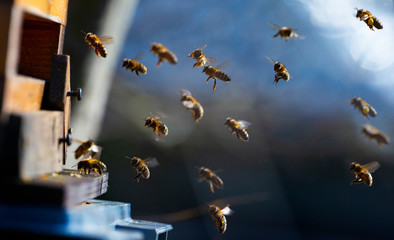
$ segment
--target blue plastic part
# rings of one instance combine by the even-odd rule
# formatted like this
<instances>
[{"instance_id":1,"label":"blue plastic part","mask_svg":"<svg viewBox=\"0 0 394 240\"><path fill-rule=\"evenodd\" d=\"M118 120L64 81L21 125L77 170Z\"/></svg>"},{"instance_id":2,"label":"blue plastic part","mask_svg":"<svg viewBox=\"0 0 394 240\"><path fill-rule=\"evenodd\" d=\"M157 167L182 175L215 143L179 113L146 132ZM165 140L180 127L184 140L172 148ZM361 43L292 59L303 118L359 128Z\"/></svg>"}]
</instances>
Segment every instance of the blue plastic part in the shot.
<instances>
[{"instance_id":1,"label":"blue plastic part","mask_svg":"<svg viewBox=\"0 0 394 240\"><path fill-rule=\"evenodd\" d=\"M130 204L128 203L98 200L90 200L87 202L72 208L65 208L41 206L32 206L15 204L0 204L0 230L22 231L22 232L57 236L90 238L99 239L115 239L152 240L156 239L167 240L168 231L172 229L172 225L145 221L132 220L130 215L131 211Z\"/></svg>"}]
</instances>

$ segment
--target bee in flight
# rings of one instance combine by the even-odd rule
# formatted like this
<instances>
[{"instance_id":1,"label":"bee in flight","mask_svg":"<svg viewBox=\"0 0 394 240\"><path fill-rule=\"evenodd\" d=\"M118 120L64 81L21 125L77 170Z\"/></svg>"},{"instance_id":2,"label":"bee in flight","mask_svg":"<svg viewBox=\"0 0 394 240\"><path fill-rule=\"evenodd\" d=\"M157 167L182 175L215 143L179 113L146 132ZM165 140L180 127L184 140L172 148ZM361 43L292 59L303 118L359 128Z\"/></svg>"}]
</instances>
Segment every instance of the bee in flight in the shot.
<instances>
[{"instance_id":1,"label":"bee in flight","mask_svg":"<svg viewBox=\"0 0 394 240\"><path fill-rule=\"evenodd\" d=\"M83 173L87 175L92 171L97 174L102 175L107 169L106 165L102 162L96 159L90 158L89 158L79 161L77 165L78 173L81 174Z\"/></svg>"},{"instance_id":2,"label":"bee in flight","mask_svg":"<svg viewBox=\"0 0 394 240\"><path fill-rule=\"evenodd\" d=\"M126 69L131 71L131 72L135 71L136 75L139 76L139 73L144 74L148 73L147 72L147 68L142 63L138 62L134 59L124 59L123 62L122 67L125 67Z\"/></svg>"},{"instance_id":3,"label":"bee in flight","mask_svg":"<svg viewBox=\"0 0 394 240\"><path fill-rule=\"evenodd\" d=\"M113 42L113 38L110 36L98 37L94 34L89 32L85 36L85 41L94 49L97 56L102 56L100 57L106 58L107 54L106 48L104 47L103 43L105 43L109 44Z\"/></svg>"},{"instance_id":4,"label":"bee in flight","mask_svg":"<svg viewBox=\"0 0 394 240\"><path fill-rule=\"evenodd\" d=\"M157 67L159 67L162 62L167 61L171 63L171 64L175 64L177 63L177 59L176 55L163 45L159 43L154 43L156 42L152 43L150 51L151 51L156 55L158 55L159 61L158 59Z\"/></svg>"},{"instance_id":5,"label":"bee in flight","mask_svg":"<svg viewBox=\"0 0 394 240\"><path fill-rule=\"evenodd\" d=\"M359 183L363 181L366 185L371 186L372 186L373 180L371 173L372 173L377 170L380 166L380 164L376 161L372 162L362 165L358 163L352 162L350 168L350 170L355 174L355 178L356 179L352 180L351 184L355 183Z\"/></svg>"},{"instance_id":6,"label":"bee in flight","mask_svg":"<svg viewBox=\"0 0 394 240\"><path fill-rule=\"evenodd\" d=\"M205 181L209 184L211 192L214 193L214 186L219 189L223 188L223 183L222 179L209 169L204 167L201 167L197 169L199 169L199 173L201 180Z\"/></svg>"},{"instance_id":7,"label":"bee in flight","mask_svg":"<svg viewBox=\"0 0 394 240\"><path fill-rule=\"evenodd\" d=\"M231 129L232 134L236 134L238 138L239 139L245 141L249 141L249 135L245 129L246 129L252 124L248 122L243 120L236 120L229 117L227 117L225 123L223 124L227 126L230 131Z\"/></svg>"},{"instance_id":8,"label":"bee in flight","mask_svg":"<svg viewBox=\"0 0 394 240\"><path fill-rule=\"evenodd\" d=\"M78 140L74 140L81 143L75 151L75 159L79 159L82 156L84 156L84 158L88 158L90 154L96 155L96 154L100 152L100 148L95 144L93 140L90 139L84 142Z\"/></svg>"},{"instance_id":9,"label":"bee in flight","mask_svg":"<svg viewBox=\"0 0 394 240\"><path fill-rule=\"evenodd\" d=\"M382 143L387 144L391 143L390 142L390 138L384 133L373 126L369 124L367 124L362 127L362 131L361 132L366 135L367 138L371 139L375 139L377 142L378 146L381 146Z\"/></svg>"},{"instance_id":10,"label":"bee in flight","mask_svg":"<svg viewBox=\"0 0 394 240\"><path fill-rule=\"evenodd\" d=\"M217 69L220 67L214 67L209 65L205 65L202 72L209 76L206 81L208 84L209 79L211 79L211 77L214 81L213 90L214 92L216 88L216 79L219 79L225 82L226 83L230 82L231 80L230 76L223 72Z\"/></svg>"},{"instance_id":11,"label":"bee in flight","mask_svg":"<svg viewBox=\"0 0 394 240\"><path fill-rule=\"evenodd\" d=\"M211 217L215 223L218 230L222 235L226 230L227 228L227 223L225 215L230 215L234 212L230 208L228 204L225 208L221 209L217 206L213 204L210 204L209 207L209 213Z\"/></svg>"},{"instance_id":12,"label":"bee in flight","mask_svg":"<svg viewBox=\"0 0 394 240\"><path fill-rule=\"evenodd\" d=\"M195 50L191 52L188 56L188 57L192 57L196 62L193 66L193 68L197 66L198 67L200 67L206 64L207 63L212 63L216 62L216 58L210 57L206 57L203 51L202 51L207 45L205 44L202 48L198 49Z\"/></svg>"},{"instance_id":13,"label":"bee in flight","mask_svg":"<svg viewBox=\"0 0 394 240\"><path fill-rule=\"evenodd\" d=\"M359 112L365 117L363 118L367 118L368 115L372 117L376 117L377 115L377 111L369 104L366 101L359 97L353 97L351 100L351 105L352 105L359 110Z\"/></svg>"},{"instance_id":14,"label":"bee in flight","mask_svg":"<svg viewBox=\"0 0 394 240\"><path fill-rule=\"evenodd\" d=\"M368 11L366 10L355 8L356 12L357 10L356 17L360 19L360 21L364 21L370 29L370 30L374 31L373 27L375 27L377 29L383 29L383 26L381 22L374 16Z\"/></svg>"},{"instance_id":15,"label":"bee in flight","mask_svg":"<svg viewBox=\"0 0 394 240\"><path fill-rule=\"evenodd\" d=\"M155 133L157 137L157 139L162 137L163 136L167 136L168 134L168 129L166 125L157 118L159 117L149 117L145 119L145 126L152 129Z\"/></svg>"},{"instance_id":16,"label":"bee in flight","mask_svg":"<svg viewBox=\"0 0 394 240\"><path fill-rule=\"evenodd\" d=\"M304 37L295 32L292 28L288 27L281 27L273 23L270 23L278 32L272 37L276 38L278 36L285 38L286 44L291 37L298 39L300 39L304 38Z\"/></svg>"},{"instance_id":17,"label":"bee in flight","mask_svg":"<svg viewBox=\"0 0 394 240\"><path fill-rule=\"evenodd\" d=\"M191 94L191 92L185 89L182 89L181 103L189 110L192 111L192 116L195 122L198 123L199 120L203 117L204 113L203 107L202 106Z\"/></svg>"},{"instance_id":18,"label":"bee in flight","mask_svg":"<svg viewBox=\"0 0 394 240\"><path fill-rule=\"evenodd\" d=\"M279 62L276 62L274 61L270 58L266 56L267 59L274 64L274 71L276 72L274 82L276 85L280 79L284 79L282 80L287 81L290 79L290 75L285 66L285 65Z\"/></svg>"},{"instance_id":19,"label":"bee in flight","mask_svg":"<svg viewBox=\"0 0 394 240\"><path fill-rule=\"evenodd\" d=\"M155 167L159 165L159 164L156 158L150 157L146 159L142 160L141 158L135 157L131 158L126 156L126 158L131 160L131 164L134 169L136 169L137 173L137 174L134 178L135 181L139 182L140 177L142 177L145 179L149 179L150 175L150 171L148 167Z\"/></svg>"}]
</instances>

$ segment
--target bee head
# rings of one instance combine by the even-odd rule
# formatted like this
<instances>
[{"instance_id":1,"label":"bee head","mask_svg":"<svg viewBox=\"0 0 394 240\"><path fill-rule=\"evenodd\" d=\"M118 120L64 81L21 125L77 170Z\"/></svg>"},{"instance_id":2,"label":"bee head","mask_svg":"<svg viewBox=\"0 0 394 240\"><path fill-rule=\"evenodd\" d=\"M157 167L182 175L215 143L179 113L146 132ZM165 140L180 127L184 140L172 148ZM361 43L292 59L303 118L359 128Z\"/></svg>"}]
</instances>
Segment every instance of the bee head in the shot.
<instances>
[{"instance_id":1,"label":"bee head","mask_svg":"<svg viewBox=\"0 0 394 240\"><path fill-rule=\"evenodd\" d=\"M229 125L230 124L232 119L229 117L227 118L226 119L226 120L224 124L225 125Z\"/></svg>"},{"instance_id":2,"label":"bee head","mask_svg":"<svg viewBox=\"0 0 394 240\"><path fill-rule=\"evenodd\" d=\"M131 160L132 167L133 166L137 166L139 164L140 160L138 157L133 157Z\"/></svg>"},{"instance_id":3,"label":"bee head","mask_svg":"<svg viewBox=\"0 0 394 240\"><path fill-rule=\"evenodd\" d=\"M128 59L124 59L123 62L122 67L126 67L128 63L129 60Z\"/></svg>"},{"instance_id":4,"label":"bee head","mask_svg":"<svg viewBox=\"0 0 394 240\"><path fill-rule=\"evenodd\" d=\"M160 44L158 43L154 43L156 42L152 43L150 51L155 52L159 50L160 46Z\"/></svg>"},{"instance_id":5,"label":"bee head","mask_svg":"<svg viewBox=\"0 0 394 240\"><path fill-rule=\"evenodd\" d=\"M200 49L198 49L193 52L193 56L196 58L200 58L203 54L202 50Z\"/></svg>"},{"instance_id":6,"label":"bee head","mask_svg":"<svg viewBox=\"0 0 394 240\"><path fill-rule=\"evenodd\" d=\"M152 122L153 122L151 117L147 117L149 118L146 118L145 122L145 126L148 126L152 124Z\"/></svg>"},{"instance_id":7,"label":"bee head","mask_svg":"<svg viewBox=\"0 0 394 240\"><path fill-rule=\"evenodd\" d=\"M215 205L213 204L209 204L209 212L212 216L213 215L218 213L220 209Z\"/></svg>"},{"instance_id":8,"label":"bee head","mask_svg":"<svg viewBox=\"0 0 394 240\"><path fill-rule=\"evenodd\" d=\"M283 64L279 63L280 62L275 62L274 67L274 71L281 71L283 68Z\"/></svg>"}]
</instances>

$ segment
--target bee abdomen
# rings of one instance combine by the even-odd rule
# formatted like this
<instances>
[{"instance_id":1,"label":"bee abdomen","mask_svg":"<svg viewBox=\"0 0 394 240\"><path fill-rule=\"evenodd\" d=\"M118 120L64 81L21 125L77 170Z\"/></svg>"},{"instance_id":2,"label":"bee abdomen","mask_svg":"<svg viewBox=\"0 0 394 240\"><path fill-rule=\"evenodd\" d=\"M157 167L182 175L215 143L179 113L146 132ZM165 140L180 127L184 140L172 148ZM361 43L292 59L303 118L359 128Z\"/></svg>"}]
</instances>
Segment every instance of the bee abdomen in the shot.
<instances>
[{"instance_id":1,"label":"bee abdomen","mask_svg":"<svg viewBox=\"0 0 394 240\"><path fill-rule=\"evenodd\" d=\"M374 18L373 16L374 20L373 26L378 29L383 29L383 26L381 22L375 17Z\"/></svg>"},{"instance_id":2,"label":"bee abdomen","mask_svg":"<svg viewBox=\"0 0 394 240\"><path fill-rule=\"evenodd\" d=\"M249 136L246 130L245 129L241 129L237 131L237 136L240 140L247 141L249 140Z\"/></svg>"},{"instance_id":3,"label":"bee abdomen","mask_svg":"<svg viewBox=\"0 0 394 240\"><path fill-rule=\"evenodd\" d=\"M226 231L227 225L226 219L224 215L222 214L218 215L216 215L216 224L219 232L222 234Z\"/></svg>"},{"instance_id":4,"label":"bee abdomen","mask_svg":"<svg viewBox=\"0 0 394 240\"><path fill-rule=\"evenodd\" d=\"M230 76L225 73L221 71L217 71L215 74L215 77L225 82L227 82L231 81L231 80Z\"/></svg>"},{"instance_id":5,"label":"bee abdomen","mask_svg":"<svg viewBox=\"0 0 394 240\"><path fill-rule=\"evenodd\" d=\"M196 123L197 122L203 117L204 112L202 106L197 106L199 107L194 107L193 110L192 116Z\"/></svg>"},{"instance_id":6,"label":"bee abdomen","mask_svg":"<svg viewBox=\"0 0 394 240\"><path fill-rule=\"evenodd\" d=\"M96 47L96 50L101 56L105 58L107 56L107 52L106 49L103 44L102 44L95 42L97 43L95 49Z\"/></svg>"}]
</instances>

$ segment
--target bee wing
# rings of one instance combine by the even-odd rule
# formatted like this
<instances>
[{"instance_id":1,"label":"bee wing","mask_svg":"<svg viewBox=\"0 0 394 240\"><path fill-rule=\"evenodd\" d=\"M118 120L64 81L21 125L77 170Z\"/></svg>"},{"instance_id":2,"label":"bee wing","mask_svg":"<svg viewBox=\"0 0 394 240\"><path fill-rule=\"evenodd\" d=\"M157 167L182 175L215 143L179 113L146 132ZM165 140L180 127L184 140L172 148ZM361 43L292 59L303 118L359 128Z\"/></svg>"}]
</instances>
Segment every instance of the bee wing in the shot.
<instances>
[{"instance_id":1,"label":"bee wing","mask_svg":"<svg viewBox=\"0 0 394 240\"><path fill-rule=\"evenodd\" d=\"M264 57L266 58L271 62L275 64L275 61L270 58L266 56Z\"/></svg>"},{"instance_id":2,"label":"bee wing","mask_svg":"<svg viewBox=\"0 0 394 240\"><path fill-rule=\"evenodd\" d=\"M213 57L206 57L207 62L210 63L216 63L217 62L217 58Z\"/></svg>"},{"instance_id":3,"label":"bee wing","mask_svg":"<svg viewBox=\"0 0 394 240\"><path fill-rule=\"evenodd\" d=\"M380 166L379 162L375 161L368 163L362 166L365 168L371 173L372 173L377 170Z\"/></svg>"},{"instance_id":4,"label":"bee wing","mask_svg":"<svg viewBox=\"0 0 394 240\"><path fill-rule=\"evenodd\" d=\"M243 120L237 120L238 123L241 128L246 129L251 125L251 123Z\"/></svg>"},{"instance_id":5,"label":"bee wing","mask_svg":"<svg viewBox=\"0 0 394 240\"><path fill-rule=\"evenodd\" d=\"M228 204L225 208L221 209L222 213L225 215L230 215L234 213L235 212L231 209L230 208Z\"/></svg>"},{"instance_id":6,"label":"bee wing","mask_svg":"<svg viewBox=\"0 0 394 240\"><path fill-rule=\"evenodd\" d=\"M280 26L275 24L271 22L268 23L276 30L280 30L282 28Z\"/></svg>"},{"instance_id":7,"label":"bee wing","mask_svg":"<svg viewBox=\"0 0 394 240\"><path fill-rule=\"evenodd\" d=\"M299 34L296 32L292 33L295 35L293 35L295 39L297 39L301 40L305 38L303 35Z\"/></svg>"},{"instance_id":8,"label":"bee wing","mask_svg":"<svg viewBox=\"0 0 394 240\"><path fill-rule=\"evenodd\" d=\"M158 161L155 157L149 157L143 160L148 167L152 168L160 165Z\"/></svg>"},{"instance_id":9,"label":"bee wing","mask_svg":"<svg viewBox=\"0 0 394 240\"><path fill-rule=\"evenodd\" d=\"M207 47L207 44L204 45L200 48L198 49L202 50Z\"/></svg>"},{"instance_id":10,"label":"bee wing","mask_svg":"<svg viewBox=\"0 0 394 240\"><path fill-rule=\"evenodd\" d=\"M99 37L100 41L104 44L104 43L106 44L110 44L114 42L114 38L111 36L101 36L103 37Z\"/></svg>"},{"instance_id":11,"label":"bee wing","mask_svg":"<svg viewBox=\"0 0 394 240\"><path fill-rule=\"evenodd\" d=\"M182 94L192 95L190 91L186 89L182 89L180 90Z\"/></svg>"},{"instance_id":12,"label":"bee wing","mask_svg":"<svg viewBox=\"0 0 394 240\"><path fill-rule=\"evenodd\" d=\"M217 69L223 69L229 66L230 65L230 61L226 61L216 66Z\"/></svg>"},{"instance_id":13,"label":"bee wing","mask_svg":"<svg viewBox=\"0 0 394 240\"><path fill-rule=\"evenodd\" d=\"M134 56L134 60L143 60L144 53L143 52L139 52L135 58Z\"/></svg>"}]
</instances>

